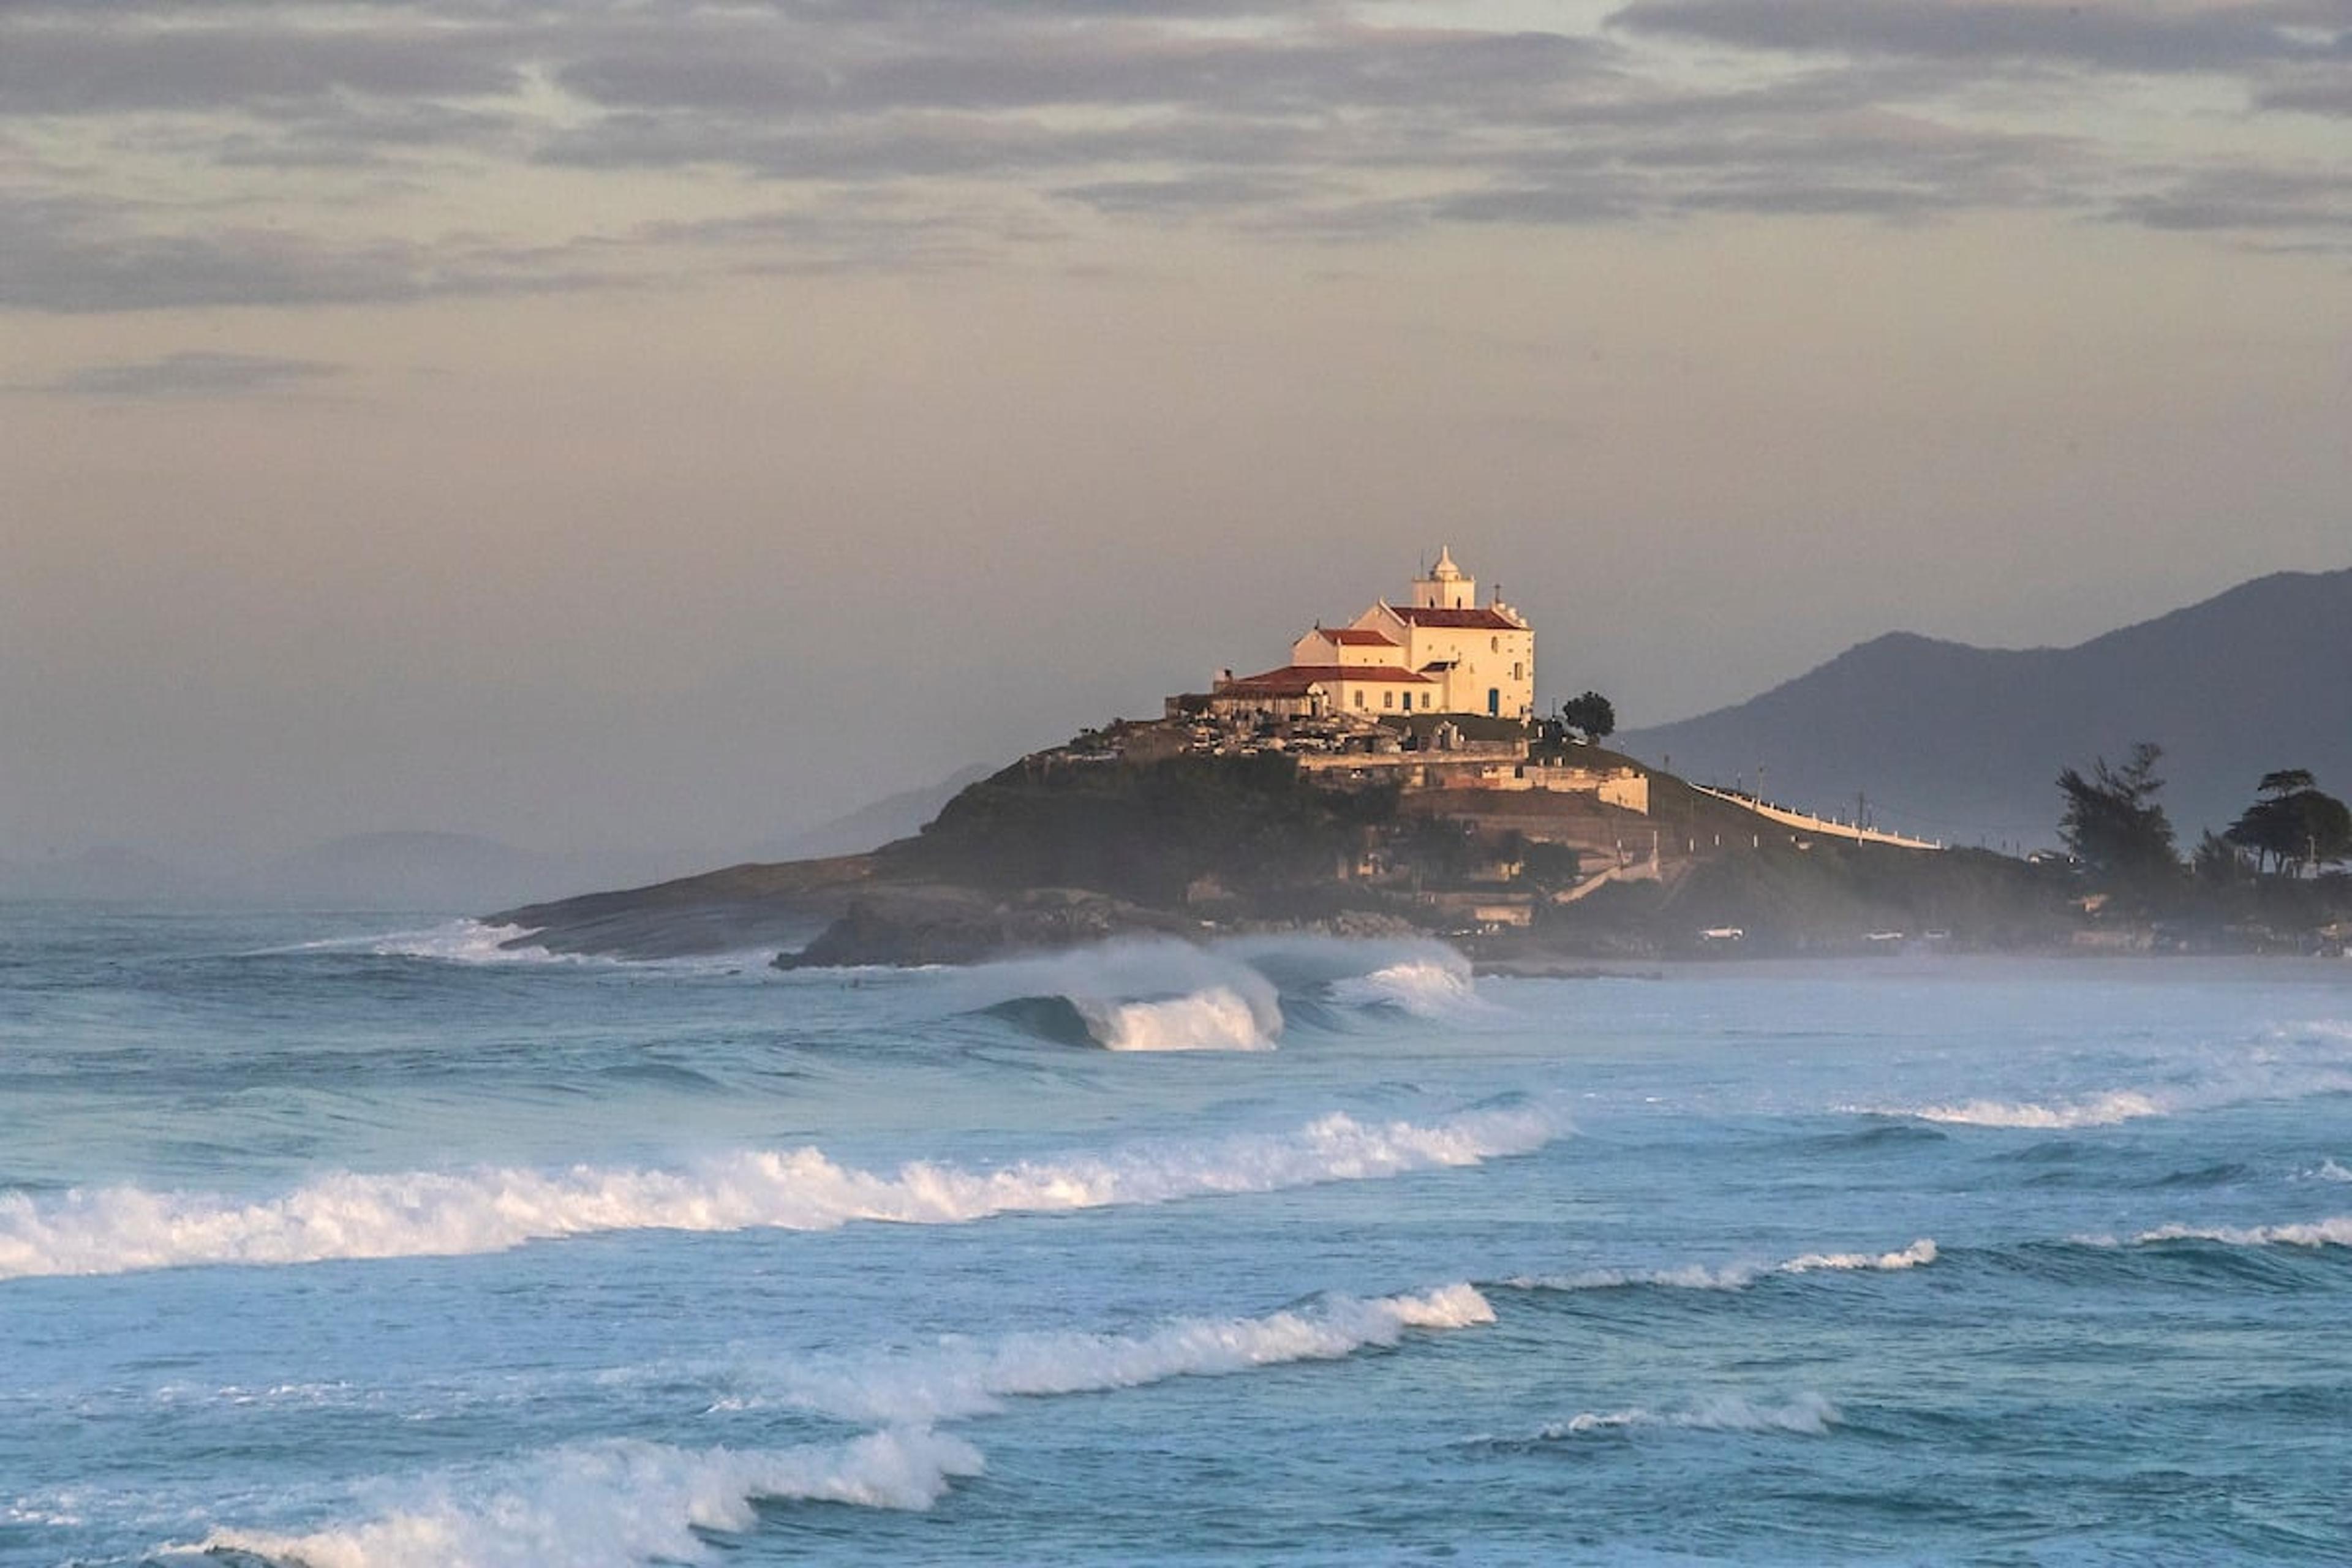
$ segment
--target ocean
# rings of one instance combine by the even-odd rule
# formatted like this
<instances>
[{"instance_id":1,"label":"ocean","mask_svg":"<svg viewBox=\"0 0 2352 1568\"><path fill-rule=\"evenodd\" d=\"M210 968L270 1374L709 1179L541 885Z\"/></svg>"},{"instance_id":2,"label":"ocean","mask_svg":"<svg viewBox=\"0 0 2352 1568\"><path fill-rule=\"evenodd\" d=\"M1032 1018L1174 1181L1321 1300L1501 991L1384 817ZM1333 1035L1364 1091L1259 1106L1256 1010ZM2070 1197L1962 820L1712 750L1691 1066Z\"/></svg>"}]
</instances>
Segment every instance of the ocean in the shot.
<instances>
[{"instance_id":1,"label":"ocean","mask_svg":"<svg viewBox=\"0 0 2352 1568\"><path fill-rule=\"evenodd\" d=\"M457 919L0 905L0 1563L486 1568L703 1563L2340 1563L2352 1560L2352 963L2016 960L1918 952L1835 965L1722 963L1609 979L1477 979L1443 946L1274 937L1199 949L1154 942L962 970L773 972L760 955L635 964L500 951L498 933Z\"/></svg>"}]
</instances>

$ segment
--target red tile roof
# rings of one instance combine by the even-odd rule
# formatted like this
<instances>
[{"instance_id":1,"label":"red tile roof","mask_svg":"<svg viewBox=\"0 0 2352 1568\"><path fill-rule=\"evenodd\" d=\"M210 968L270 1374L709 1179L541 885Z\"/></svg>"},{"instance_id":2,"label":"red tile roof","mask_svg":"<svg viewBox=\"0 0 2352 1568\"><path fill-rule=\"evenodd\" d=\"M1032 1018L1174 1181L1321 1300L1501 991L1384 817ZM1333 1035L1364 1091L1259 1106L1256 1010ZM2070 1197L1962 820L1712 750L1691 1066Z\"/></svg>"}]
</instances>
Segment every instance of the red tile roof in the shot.
<instances>
[{"instance_id":1,"label":"red tile roof","mask_svg":"<svg viewBox=\"0 0 2352 1568\"><path fill-rule=\"evenodd\" d=\"M1393 667L1291 666L1218 684L1215 695L1250 697L1292 697L1305 695L1309 687L1319 684L1328 686L1343 683L1433 685L1423 676Z\"/></svg>"},{"instance_id":2,"label":"red tile roof","mask_svg":"<svg viewBox=\"0 0 2352 1568\"><path fill-rule=\"evenodd\" d=\"M1336 645L1395 647L1399 645L1384 634L1371 628L1351 627L1318 627L1315 633Z\"/></svg>"},{"instance_id":3,"label":"red tile roof","mask_svg":"<svg viewBox=\"0 0 2352 1568\"><path fill-rule=\"evenodd\" d=\"M1412 606L1387 606L1401 619L1418 626L1440 628L1504 630L1521 631L1528 628L1491 608L1440 608Z\"/></svg>"}]
</instances>

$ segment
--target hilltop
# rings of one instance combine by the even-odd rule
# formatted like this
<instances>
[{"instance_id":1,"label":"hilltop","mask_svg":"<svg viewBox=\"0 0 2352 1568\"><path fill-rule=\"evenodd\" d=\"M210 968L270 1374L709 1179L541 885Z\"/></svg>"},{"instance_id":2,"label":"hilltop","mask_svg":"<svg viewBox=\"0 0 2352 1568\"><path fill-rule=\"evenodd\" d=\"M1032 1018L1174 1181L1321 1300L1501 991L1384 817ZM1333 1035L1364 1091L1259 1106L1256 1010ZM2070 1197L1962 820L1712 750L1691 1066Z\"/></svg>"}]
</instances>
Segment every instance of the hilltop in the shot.
<instances>
[{"instance_id":1,"label":"hilltop","mask_svg":"<svg viewBox=\"0 0 2352 1568\"><path fill-rule=\"evenodd\" d=\"M2332 942L2333 888L2306 911L2294 900L2170 896L2108 911L2071 868L1929 840L2054 842L2059 769L2151 739L2167 746L2170 810L2185 838L2236 816L2263 772L2291 766L2352 779L2352 573L2263 578L2209 602L2064 650L1988 651L1899 633L1874 641L1738 709L1627 736L1617 751L1534 710L1534 628L1442 552L1401 605L1381 598L1346 625L1317 625L1291 641L1288 663L1167 698L1160 720L1115 721L955 789L919 830L862 854L740 867L638 889L525 907L497 916L556 949L654 954L773 944L790 963L959 963L1140 931L1193 935L1277 928L1441 934L1498 962L1711 952L1871 952L1918 939L1967 947ZM1685 782L1745 774L1761 795L1814 805L1875 800L1877 829ZM861 830L928 803L918 791L855 823Z\"/></svg>"},{"instance_id":2,"label":"hilltop","mask_svg":"<svg viewBox=\"0 0 2352 1568\"><path fill-rule=\"evenodd\" d=\"M1536 745L1491 738L1444 752L1423 748L1439 725L1305 721L1266 726L1264 735L1172 720L1113 725L1027 758L961 790L921 832L864 855L730 868L642 889L524 907L491 916L556 949L647 956L776 945L788 963L958 963L1142 931L1189 936L1272 929L1446 936L1496 959L1637 956L1704 952L1873 951L1872 935L1933 931L1952 942L1997 945L2064 939L2063 889L2048 871L1998 856L1906 848L1794 830L1599 745Z\"/></svg>"}]
</instances>

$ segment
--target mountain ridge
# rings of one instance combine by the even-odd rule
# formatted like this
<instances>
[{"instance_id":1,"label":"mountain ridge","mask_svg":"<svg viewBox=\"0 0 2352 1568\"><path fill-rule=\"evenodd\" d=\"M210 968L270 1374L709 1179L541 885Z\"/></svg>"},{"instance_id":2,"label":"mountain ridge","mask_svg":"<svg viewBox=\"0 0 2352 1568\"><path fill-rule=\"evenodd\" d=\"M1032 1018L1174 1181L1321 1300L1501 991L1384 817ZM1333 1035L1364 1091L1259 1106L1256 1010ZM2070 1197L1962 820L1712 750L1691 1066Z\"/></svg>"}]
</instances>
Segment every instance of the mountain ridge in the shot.
<instances>
[{"instance_id":1,"label":"mountain ridge","mask_svg":"<svg viewBox=\"0 0 2352 1568\"><path fill-rule=\"evenodd\" d=\"M2138 740L2164 747L2165 803L2186 845L2203 828L2225 826L2251 800L2259 775L2273 767L2307 766L2338 794L2352 788L2352 570L2267 574L2200 601L2063 647L1990 648L1901 631L1881 634L1746 701L1673 723L1627 731L1616 739L1633 754L1663 761L1687 776L1743 784L1793 805L1843 811L1869 801L1885 824L1958 842L2052 844L2062 803L2053 782L2061 767L2120 757Z\"/></svg>"}]
</instances>

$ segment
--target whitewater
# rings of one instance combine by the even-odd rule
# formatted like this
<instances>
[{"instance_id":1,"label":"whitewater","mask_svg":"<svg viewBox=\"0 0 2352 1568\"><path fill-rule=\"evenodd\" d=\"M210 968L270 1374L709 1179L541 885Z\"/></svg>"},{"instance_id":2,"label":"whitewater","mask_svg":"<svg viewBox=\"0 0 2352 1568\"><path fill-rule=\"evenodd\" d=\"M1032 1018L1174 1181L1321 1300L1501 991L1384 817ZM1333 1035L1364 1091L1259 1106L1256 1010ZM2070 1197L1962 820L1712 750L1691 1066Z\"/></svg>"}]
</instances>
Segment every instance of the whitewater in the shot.
<instances>
[{"instance_id":1,"label":"whitewater","mask_svg":"<svg viewBox=\"0 0 2352 1568\"><path fill-rule=\"evenodd\" d=\"M613 1568L719 1563L2343 1563L2352 1552L2345 1495L2352 1373L2352 964L1911 957L1835 965L1715 963L1612 979L1485 979L1442 944L1267 937L1199 945L1156 940L970 968L775 972L755 952L650 964L567 958L446 912L362 916L0 904L0 1568Z\"/></svg>"}]
</instances>

